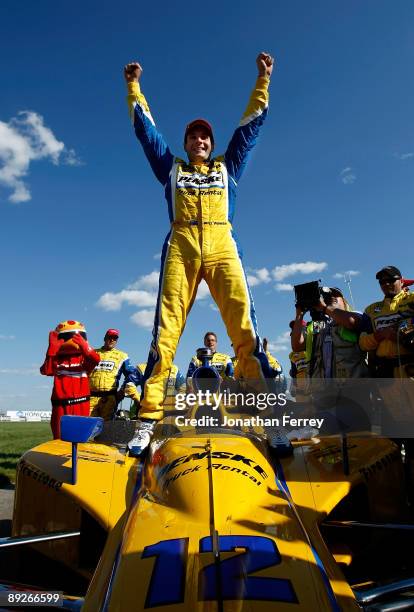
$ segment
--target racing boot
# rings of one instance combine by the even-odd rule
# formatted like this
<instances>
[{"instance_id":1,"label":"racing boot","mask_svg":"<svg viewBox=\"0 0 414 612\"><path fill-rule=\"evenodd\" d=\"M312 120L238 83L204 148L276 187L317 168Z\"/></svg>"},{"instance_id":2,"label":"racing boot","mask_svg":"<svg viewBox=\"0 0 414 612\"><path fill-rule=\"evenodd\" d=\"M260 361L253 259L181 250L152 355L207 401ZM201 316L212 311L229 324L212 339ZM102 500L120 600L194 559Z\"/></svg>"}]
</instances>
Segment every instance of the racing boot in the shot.
<instances>
[{"instance_id":1,"label":"racing boot","mask_svg":"<svg viewBox=\"0 0 414 612\"><path fill-rule=\"evenodd\" d=\"M136 457L141 455L144 450L149 446L157 421L152 419L147 419L143 418L137 420L137 427L134 436L128 443L129 455Z\"/></svg>"}]
</instances>

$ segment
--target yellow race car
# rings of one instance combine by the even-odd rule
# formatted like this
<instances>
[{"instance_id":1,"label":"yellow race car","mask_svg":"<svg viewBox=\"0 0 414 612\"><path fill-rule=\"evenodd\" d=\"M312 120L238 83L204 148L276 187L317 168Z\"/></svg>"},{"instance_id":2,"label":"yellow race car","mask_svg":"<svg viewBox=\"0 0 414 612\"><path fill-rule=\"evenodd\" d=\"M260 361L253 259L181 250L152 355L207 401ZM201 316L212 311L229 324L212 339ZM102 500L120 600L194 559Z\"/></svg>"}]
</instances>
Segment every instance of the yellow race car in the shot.
<instances>
[{"instance_id":1,"label":"yellow race car","mask_svg":"<svg viewBox=\"0 0 414 612\"><path fill-rule=\"evenodd\" d=\"M22 593L20 582L42 591L64 591L74 597L63 596L63 609L81 609L86 612L159 610L165 612L203 611L236 612L362 610L404 610L414 605L413 559L410 553L413 529L409 522L403 482L403 466L397 445L385 438L333 435L293 441L287 447L282 435L272 439L265 427L253 426L222 404L213 416L222 419L213 423L211 411L198 404L185 414L189 418L166 417L157 428L145 460L128 456L126 442L131 436L132 421L106 423L98 437L99 419L68 417L70 429L64 440L49 441L25 453L18 466L12 537L3 542L10 560L1 572L10 580L2 586Z\"/></svg>"}]
</instances>

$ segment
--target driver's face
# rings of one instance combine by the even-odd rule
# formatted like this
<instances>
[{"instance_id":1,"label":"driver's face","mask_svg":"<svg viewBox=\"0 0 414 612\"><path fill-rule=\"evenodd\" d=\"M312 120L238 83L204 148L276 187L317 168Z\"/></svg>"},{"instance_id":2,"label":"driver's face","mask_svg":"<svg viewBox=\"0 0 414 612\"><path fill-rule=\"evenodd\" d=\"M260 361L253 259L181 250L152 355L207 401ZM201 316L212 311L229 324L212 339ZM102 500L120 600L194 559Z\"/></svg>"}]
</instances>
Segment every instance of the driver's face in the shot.
<instances>
[{"instance_id":1,"label":"driver's face","mask_svg":"<svg viewBox=\"0 0 414 612\"><path fill-rule=\"evenodd\" d=\"M215 352L216 351L217 341L217 340L213 334L210 334L206 336L204 343L206 348L208 348Z\"/></svg>"},{"instance_id":2,"label":"driver's face","mask_svg":"<svg viewBox=\"0 0 414 612\"><path fill-rule=\"evenodd\" d=\"M190 162L201 163L209 159L212 149L212 144L210 135L207 129L201 127L191 130L187 135L185 145L185 150L188 156Z\"/></svg>"}]
</instances>

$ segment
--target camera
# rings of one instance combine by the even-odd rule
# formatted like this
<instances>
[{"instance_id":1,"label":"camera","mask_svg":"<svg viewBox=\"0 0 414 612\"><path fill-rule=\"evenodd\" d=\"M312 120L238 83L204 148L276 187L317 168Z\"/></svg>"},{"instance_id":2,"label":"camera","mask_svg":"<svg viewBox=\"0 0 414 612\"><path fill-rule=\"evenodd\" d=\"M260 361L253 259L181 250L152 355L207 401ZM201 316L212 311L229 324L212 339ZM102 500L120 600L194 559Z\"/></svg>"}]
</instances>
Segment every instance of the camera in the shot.
<instances>
[{"instance_id":1,"label":"camera","mask_svg":"<svg viewBox=\"0 0 414 612\"><path fill-rule=\"evenodd\" d=\"M322 297L326 305L330 305L332 301L332 290L328 287L321 286L321 281L319 280L293 286L294 287L295 295L295 303L302 308L304 312L311 310L319 303L321 297Z\"/></svg>"}]
</instances>

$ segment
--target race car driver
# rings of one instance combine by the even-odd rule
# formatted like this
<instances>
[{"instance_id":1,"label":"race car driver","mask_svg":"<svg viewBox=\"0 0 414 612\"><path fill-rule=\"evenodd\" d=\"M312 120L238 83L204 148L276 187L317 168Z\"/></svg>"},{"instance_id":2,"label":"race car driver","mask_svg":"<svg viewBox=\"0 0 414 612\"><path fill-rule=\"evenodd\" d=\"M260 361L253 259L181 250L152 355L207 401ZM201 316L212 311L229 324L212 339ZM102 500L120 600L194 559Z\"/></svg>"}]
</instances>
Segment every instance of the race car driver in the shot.
<instances>
[{"instance_id":1,"label":"race car driver","mask_svg":"<svg viewBox=\"0 0 414 612\"><path fill-rule=\"evenodd\" d=\"M273 68L274 59L268 53L260 53L256 60L259 74L247 108L238 127L232 137L224 155L210 158L215 144L212 126L204 119L196 119L188 124L184 136L184 146L189 161L175 157L156 128L146 100L138 86L143 69L137 62L125 65L124 74L128 87L128 101L135 132L156 177L164 187L172 229L167 236L162 251L159 290L147 374L139 416L141 420L130 448L131 453L140 454L148 445L157 421L163 417L162 403L164 385L175 354L175 350L196 295L198 285L204 277L219 308L239 360L241 371L245 378L263 380L268 363L261 346L253 304L241 261L241 254L232 231L236 188L268 110L268 87Z\"/></svg>"},{"instance_id":2,"label":"race car driver","mask_svg":"<svg viewBox=\"0 0 414 612\"><path fill-rule=\"evenodd\" d=\"M52 404L51 427L54 438L60 438L60 417L66 414L73 415L89 416L89 408L90 392L88 375L100 361L100 355L91 348L88 342L85 328L83 324L74 320L67 320L58 324L55 330L49 333L49 344L45 360L40 369L41 374L54 377L54 384L51 399Z\"/></svg>"},{"instance_id":3,"label":"race car driver","mask_svg":"<svg viewBox=\"0 0 414 612\"><path fill-rule=\"evenodd\" d=\"M134 374L136 370L128 358L128 354L116 348L119 337L119 330L111 328L106 331L103 346L95 350L100 356L100 361L91 373L89 377L91 395L90 404L90 416L100 416L105 420L109 420L114 416L118 402L122 400L123 392L118 390L121 375L126 380L130 374Z\"/></svg>"}]
</instances>

